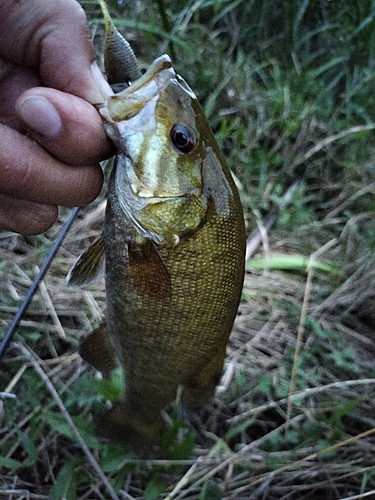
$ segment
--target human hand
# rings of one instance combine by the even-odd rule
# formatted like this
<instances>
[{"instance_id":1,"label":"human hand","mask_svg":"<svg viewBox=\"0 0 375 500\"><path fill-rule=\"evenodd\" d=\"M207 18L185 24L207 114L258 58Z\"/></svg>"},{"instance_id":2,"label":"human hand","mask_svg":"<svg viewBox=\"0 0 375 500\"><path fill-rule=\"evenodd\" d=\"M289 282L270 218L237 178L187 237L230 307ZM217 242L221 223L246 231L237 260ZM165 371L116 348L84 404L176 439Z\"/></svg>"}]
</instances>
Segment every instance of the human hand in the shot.
<instances>
[{"instance_id":1,"label":"human hand","mask_svg":"<svg viewBox=\"0 0 375 500\"><path fill-rule=\"evenodd\" d=\"M0 228L30 235L45 231L56 221L59 205L70 207L89 203L99 194L102 184L102 172L98 162L111 154L113 147L105 134L100 116L92 104L104 102L105 82L94 62L95 58L84 11L75 0L8 0L0 3Z\"/></svg>"}]
</instances>

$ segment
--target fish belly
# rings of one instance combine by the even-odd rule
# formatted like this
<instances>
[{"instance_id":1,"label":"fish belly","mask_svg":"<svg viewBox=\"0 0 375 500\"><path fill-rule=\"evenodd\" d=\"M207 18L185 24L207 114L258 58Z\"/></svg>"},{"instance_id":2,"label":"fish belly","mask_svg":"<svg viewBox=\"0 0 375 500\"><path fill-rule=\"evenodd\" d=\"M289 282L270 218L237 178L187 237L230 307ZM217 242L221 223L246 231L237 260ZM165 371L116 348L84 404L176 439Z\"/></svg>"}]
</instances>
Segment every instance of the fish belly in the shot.
<instances>
[{"instance_id":1,"label":"fish belly","mask_svg":"<svg viewBox=\"0 0 375 500\"><path fill-rule=\"evenodd\" d=\"M124 219L116 201L110 198L107 209L105 238L107 309L107 330L124 372L125 388L121 403L112 413L120 423L114 441L130 441L128 434L131 427L135 441L156 441L163 429L161 411L176 395L177 387L183 386L182 399L188 410L198 410L212 394L221 374L227 343L239 302L243 277L243 231L238 228L242 215L233 210L233 217L225 220L214 214L197 232L171 249L160 247L160 256L168 272L170 280L170 294L150 294L142 292L134 281L134 273L130 266L125 242L129 237L130 227Z\"/></svg>"}]
</instances>

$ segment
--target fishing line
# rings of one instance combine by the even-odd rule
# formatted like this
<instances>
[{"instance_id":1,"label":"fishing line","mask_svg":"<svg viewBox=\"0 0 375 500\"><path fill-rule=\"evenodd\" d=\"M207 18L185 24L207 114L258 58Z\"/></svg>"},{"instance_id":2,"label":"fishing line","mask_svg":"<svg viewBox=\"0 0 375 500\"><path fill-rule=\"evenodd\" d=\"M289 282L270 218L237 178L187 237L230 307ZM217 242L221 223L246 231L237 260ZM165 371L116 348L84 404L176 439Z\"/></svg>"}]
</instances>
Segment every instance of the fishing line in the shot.
<instances>
[{"instance_id":1,"label":"fishing line","mask_svg":"<svg viewBox=\"0 0 375 500\"><path fill-rule=\"evenodd\" d=\"M35 278L15 316L7 331L5 336L0 345L0 361L5 353L15 333L20 322L28 307L37 288L44 277L54 257L62 243L74 219L78 212L80 207L74 207L71 211L68 218L60 230L56 239L41 267L39 272Z\"/></svg>"}]
</instances>

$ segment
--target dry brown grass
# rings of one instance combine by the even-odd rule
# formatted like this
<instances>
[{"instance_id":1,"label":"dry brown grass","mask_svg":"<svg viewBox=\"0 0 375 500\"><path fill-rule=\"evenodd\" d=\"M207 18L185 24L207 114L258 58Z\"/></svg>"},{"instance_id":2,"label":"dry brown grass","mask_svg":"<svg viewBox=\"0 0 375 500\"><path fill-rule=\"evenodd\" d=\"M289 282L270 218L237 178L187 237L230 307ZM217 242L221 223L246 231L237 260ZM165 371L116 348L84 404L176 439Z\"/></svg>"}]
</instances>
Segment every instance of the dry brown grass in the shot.
<instances>
[{"instance_id":1,"label":"dry brown grass","mask_svg":"<svg viewBox=\"0 0 375 500\"><path fill-rule=\"evenodd\" d=\"M3 402L0 447L9 458L26 464L19 468L2 468L0 498L47 498L59 471L69 457L80 457L79 466L92 481L77 489L78 498L142 498L150 477L157 475L166 485L166 492L159 498L178 499L199 499L204 485L210 480L219 486L223 498L344 498L375 489L373 474L375 418L373 412L373 400L375 392L373 327L360 319L362 314L368 319L369 280L373 282L372 258L363 256L355 263L358 268L322 297L322 275L315 271L309 285L305 273L270 270L247 272L243 298L228 347L228 354L222 381L212 405L202 415L202 424L195 424L197 435L196 445L190 457L182 460L138 460L125 454L117 469L126 465L129 469L119 490L110 490L117 471L103 472L99 464L103 450L88 446L79 438L68 438L44 422L43 406L62 414L74 432L78 432L63 401L71 390L74 396L74 382L88 370L76 353L79 339L100 321L104 308L103 283L99 281L83 291L66 288L64 278L76 256L97 233L102 221L103 204L98 203L80 214L34 299L2 365L1 391L18 395L18 402L12 399ZM2 330L10 322L43 256L45 247L55 236L57 227L44 236L34 239L3 233L0 241L1 263L1 318ZM40 382L35 387L36 401L22 391L25 378L31 371ZM304 297L306 310L297 359L294 355ZM276 246L279 253L283 248L276 234L271 234L268 244L270 255ZM35 446L33 460L27 465L27 443L24 436L32 436L29 454ZM327 251L337 255L342 250L339 242ZM80 410L86 419L91 419L90 409L84 405ZM293 387L289 386L294 361L295 366ZM43 431L37 437L34 428L39 425ZM349 348L351 354L347 359L341 353ZM12 405L16 405L17 415L13 412Z\"/></svg>"}]
</instances>

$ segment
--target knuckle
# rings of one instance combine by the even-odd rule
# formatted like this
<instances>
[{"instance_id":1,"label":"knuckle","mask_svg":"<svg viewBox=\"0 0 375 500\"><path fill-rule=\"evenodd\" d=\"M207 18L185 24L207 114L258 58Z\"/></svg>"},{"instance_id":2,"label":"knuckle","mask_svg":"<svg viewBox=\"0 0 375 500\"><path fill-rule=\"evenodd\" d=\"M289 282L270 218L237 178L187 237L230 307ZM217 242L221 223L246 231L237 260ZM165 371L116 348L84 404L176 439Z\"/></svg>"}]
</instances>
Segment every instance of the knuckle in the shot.
<instances>
[{"instance_id":1,"label":"knuckle","mask_svg":"<svg viewBox=\"0 0 375 500\"><path fill-rule=\"evenodd\" d=\"M6 194L21 197L29 195L35 182L35 174L32 163L29 160L23 163L22 167L8 164L2 165L0 176L1 184L1 191Z\"/></svg>"},{"instance_id":2,"label":"knuckle","mask_svg":"<svg viewBox=\"0 0 375 500\"><path fill-rule=\"evenodd\" d=\"M96 165L81 167L76 170L77 174L79 173L80 178L76 185L80 186L80 190L76 192L76 197L75 203L72 203L71 206L78 204L81 205L86 205L92 202L99 194L101 190L103 182L103 173L99 165Z\"/></svg>"},{"instance_id":3,"label":"knuckle","mask_svg":"<svg viewBox=\"0 0 375 500\"><path fill-rule=\"evenodd\" d=\"M50 228L56 222L58 214L57 207L52 205L44 205L14 198L4 195L0 195L0 228L6 230L16 232L25 235L33 236L44 232Z\"/></svg>"},{"instance_id":4,"label":"knuckle","mask_svg":"<svg viewBox=\"0 0 375 500\"><path fill-rule=\"evenodd\" d=\"M22 234L33 235L40 234L46 231L54 225L57 219L58 213L57 207L49 206L41 205L35 207L31 214L28 214L27 223L25 227L26 233Z\"/></svg>"}]
</instances>

